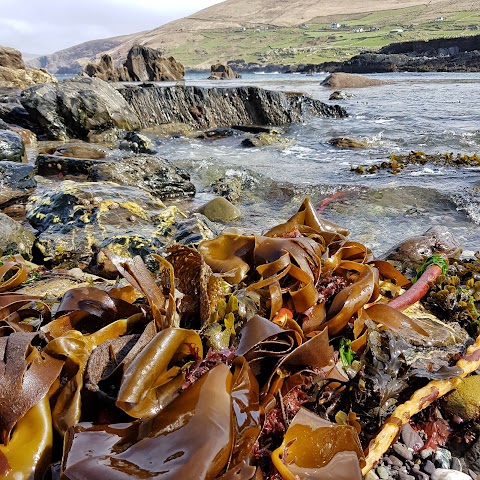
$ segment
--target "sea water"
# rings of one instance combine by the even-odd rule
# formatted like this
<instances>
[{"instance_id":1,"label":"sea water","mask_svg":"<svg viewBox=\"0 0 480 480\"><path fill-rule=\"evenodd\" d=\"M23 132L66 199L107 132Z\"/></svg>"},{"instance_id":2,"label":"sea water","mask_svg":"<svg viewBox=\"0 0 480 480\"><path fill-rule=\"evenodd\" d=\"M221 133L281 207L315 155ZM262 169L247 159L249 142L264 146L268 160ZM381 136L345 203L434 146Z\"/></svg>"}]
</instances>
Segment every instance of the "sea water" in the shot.
<instances>
[{"instance_id":1,"label":"sea water","mask_svg":"<svg viewBox=\"0 0 480 480\"><path fill-rule=\"evenodd\" d=\"M388 159L391 154L406 154L410 152L480 154L480 73L398 73L368 75L389 82L385 85L344 90L353 95L349 100L328 101L333 90L320 85L327 73L310 76L286 74L245 75L241 79L217 81L206 80L206 75L186 75L186 85L227 88L232 86L251 85L273 90L300 92L327 103L341 104L348 111L348 117L341 119L314 117L286 128L283 136L287 141L278 145L258 148L241 147L242 135L216 140L178 138L158 142L159 154L189 170L198 191L193 203L200 204L214 197L210 184L223 176L240 176L258 188L265 185L263 193L252 196L245 195L240 206L245 215L238 227L260 232L286 219L295 212L305 196L309 196L323 217L350 229L352 239L365 243L378 255L405 238L422 233L433 225L443 225L459 239L468 255L480 249L480 167L457 167L430 164L409 166L397 175L383 169L374 174L360 175L351 170L352 166L377 164ZM346 137L367 141L368 149L338 149L327 142L334 137Z\"/></svg>"}]
</instances>

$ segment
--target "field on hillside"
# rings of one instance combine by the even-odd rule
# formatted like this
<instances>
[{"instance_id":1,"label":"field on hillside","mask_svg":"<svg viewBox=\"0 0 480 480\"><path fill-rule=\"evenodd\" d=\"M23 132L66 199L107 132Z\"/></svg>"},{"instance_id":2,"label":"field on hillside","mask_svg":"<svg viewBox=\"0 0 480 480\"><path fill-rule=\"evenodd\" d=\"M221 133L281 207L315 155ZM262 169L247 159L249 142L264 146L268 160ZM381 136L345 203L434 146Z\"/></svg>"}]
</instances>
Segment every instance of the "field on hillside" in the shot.
<instances>
[{"instance_id":1,"label":"field on hillside","mask_svg":"<svg viewBox=\"0 0 480 480\"><path fill-rule=\"evenodd\" d=\"M212 63L238 59L263 64L283 64L316 63L345 60L362 51L378 49L392 43L414 40L421 40L479 34L480 24L480 11L450 13L441 17L435 17L427 13L423 7L411 7L401 9L357 15L322 18L309 23L293 27L283 27L265 26L197 32L191 41L170 49L168 53L172 55L188 67L208 68Z\"/></svg>"}]
</instances>

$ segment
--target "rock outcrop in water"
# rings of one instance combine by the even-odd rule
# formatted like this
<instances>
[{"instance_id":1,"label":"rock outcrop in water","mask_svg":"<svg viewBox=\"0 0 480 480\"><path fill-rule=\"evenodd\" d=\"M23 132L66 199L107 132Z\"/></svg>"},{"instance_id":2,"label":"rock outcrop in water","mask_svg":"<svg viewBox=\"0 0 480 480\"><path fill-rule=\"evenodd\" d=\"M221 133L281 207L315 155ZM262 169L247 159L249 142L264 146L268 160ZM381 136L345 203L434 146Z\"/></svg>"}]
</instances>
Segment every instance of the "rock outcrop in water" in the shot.
<instances>
[{"instance_id":1,"label":"rock outcrop in water","mask_svg":"<svg viewBox=\"0 0 480 480\"><path fill-rule=\"evenodd\" d=\"M141 45L135 45L129 51L125 62L119 67L115 69L113 60L111 56L107 54L102 55L99 63L91 63L87 64L84 71L88 75L92 77L97 77L106 81L121 81L125 82L136 81L174 81L184 79L185 71L183 65L172 57L165 58L160 51Z\"/></svg>"},{"instance_id":2,"label":"rock outcrop in water","mask_svg":"<svg viewBox=\"0 0 480 480\"><path fill-rule=\"evenodd\" d=\"M53 139L65 140L71 138L86 139L96 134L111 131L113 135L118 136L118 130L133 130L165 124L178 123L201 129L239 125L280 125L303 121L310 115L337 117L347 117L345 109L337 105L329 105L299 94L269 91L257 87L213 88L174 86L165 87L148 84L136 86L123 86L117 90L112 85L97 78L77 77L59 83L30 87L22 92L20 99L23 106L37 126L36 130Z\"/></svg>"},{"instance_id":3,"label":"rock outcrop in water","mask_svg":"<svg viewBox=\"0 0 480 480\"><path fill-rule=\"evenodd\" d=\"M209 79L214 80L230 79L241 78L241 75L237 73L228 65L218 63L211 66L211 71Z\"/></svg>"},{"instance_id":4,"label":"rock outcrop in water","mask_svg":"<svg viewBox=\"0 0 480 480\"><path fill-rule=\"evenodd\" d=\"M347 117L346 110L337 105L331 105L297 94L270 91L255 87L219 88L206 88L190 86L184 87L165 87L152 85L128 86L118 90L138 115L142 128L150 127L159 124L177 122L203 129L218 127L228 127L236 124L263 125L280 125L304 121L308 114L332 117Z\"/></svg>"}]
</instances>

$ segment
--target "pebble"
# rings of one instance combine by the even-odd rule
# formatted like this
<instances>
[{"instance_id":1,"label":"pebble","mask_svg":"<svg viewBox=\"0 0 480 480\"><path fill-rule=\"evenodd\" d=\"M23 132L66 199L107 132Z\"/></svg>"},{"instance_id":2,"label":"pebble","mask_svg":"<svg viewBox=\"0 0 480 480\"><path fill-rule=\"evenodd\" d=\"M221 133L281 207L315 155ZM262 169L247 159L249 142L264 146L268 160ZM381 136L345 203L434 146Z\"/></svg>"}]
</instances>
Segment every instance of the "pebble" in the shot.
<instances>
[{"instance_id":1,"label":"pebble","mask_svg":"<svg viewBox=\"0 0 480 480\"><path fill-rule=\"evenodd\" d=\"M471 480L470 476L464 473L455 470L447 469L443 469L439 468L434 471L431 476L431 480Z\"/></svg>"},{"instance_id":2,"label":"pebble","mask_svg":"<svg viewBox=\"0 0 480 480\"><path fill-rule=\"evenodd\" d=\"M401 467L403 464L402 460L401 460L397 457L393 455L390 455L388 458L393 466Z\"/></svg>"},{"instance_id":3,"label":"pebble","mask_svg":"<svg viewBox=\"0 0 480 480\"><path fill-rule=\"evenodd\" d=\"M400 480L415 480L415 477L411 475L400 472L398 477L399 479Z\"/></svg>"},{"instance_id":4,"label":"pebble","mask_svg":"<svg viewBox=\"0 0 480 480\"><path fill-rule=\"evenodd\" d=\"M383 480L388 480L389 476L389 474L386 468L382 466L380 466L376 468L376 472L379 478Z\"/></svg>"},{"instance_id":5,"label":"pebble","mask_svg":"<svg viewBox=\"0 0 480 480\"><path fill-rule=\"evenodd\" d=\"M417 480L426 480L430 479L430 475L419 470L415 470L417 469L411 471Z\"/></svg>"},{"instance_id":6,"label":"pebble","mask_svg":"<svg viewBox=\"0 0 480 480\"><path fill-rule=\"evenodd\" d=\"M379 478L377 474L372 470L371 470L366 474L365 479L366 480L379 480Z\"/></svg>"},{"instance_id":7,"label":"pebble","mask_svg":"<svg viewBox=\"0 0 480 480\"><path fill-rule=\"evenodd\" d=\"M433 454L433 450L431 448L427 448L425 449L420 451L420 456L422 459L426 459L432 455Z\"/></svg>"},{"instance_id":8,"label":"pebble","mask_svg":"<svg viewBox=\"0 0 480 480\"><path fill-rule=\"evenodd\" d=\"M401 437L404 444L409 448L415 451L419 451L424 445L424 443L417 431L416 432L408 422L402 428L401 433Z\"/></svg>"},{"instance_id":9,"label":"pebble","mask_svg":"<svg viewBox=\"0 0 480 480\"><path fill-rule=\"evenodd\" d=\"M426 473L431 475L435 470L436 469L434 463L429 460L428 459L425 463L425 464L423 467L423 471Z\"/></svg>"},{"instance_id":10,"label":"pebble","mask_svg":"<svg viewBox=\"0 0 480 480\"><path fill-rule=\"evenodd\" d=\"M436 451L434 455L434 462L437 467L441 469L449 469L451 464L452 459L452 455L450 451L444 448L439 447Z\"/></svg>"},{"instance_id":11,"label":"pebble","mask_svg":"<svg viewBox=\"0 0 480 480\"><path fill-rule=\"evenodd\" d=\"M401 457L406 460L412 460L413 458L413 454L411 450L410 450L404 445L398 442L393 445L393 450Z\"/></svg>"},{"instance_id":12,"label":"pebble","mask_svg":"<svg viewBox=\"0 0 480 480\"><path fill-rule=\"evenodd\" d=\"M451 466L449 467L453 470L456 470L462 472L462 466L459 458L457 457L452 457Z\"/></svg>"}]
</instances>

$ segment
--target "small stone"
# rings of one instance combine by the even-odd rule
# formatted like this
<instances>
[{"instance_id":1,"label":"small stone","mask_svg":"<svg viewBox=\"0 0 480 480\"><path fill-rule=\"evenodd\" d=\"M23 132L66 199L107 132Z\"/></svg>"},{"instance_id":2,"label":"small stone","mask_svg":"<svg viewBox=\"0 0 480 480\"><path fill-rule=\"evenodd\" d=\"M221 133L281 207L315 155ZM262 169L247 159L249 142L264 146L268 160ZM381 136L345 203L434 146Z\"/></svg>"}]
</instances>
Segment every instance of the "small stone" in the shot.
<instances>
[{"instance_id":1,"label":"small stone","mask_svg":"<svg viewBox=\"0 0 480 480\"><path fill-rule=\"evenodd\" d=\"M435 470L431 476L431 480L471 480L470 476L464 473L455 470L445 469L440 468Z\"/></svg>"},{"instance_id":2,"label":"small stone","mask_svg":"<svg viewBox=\"0 0 480 480\"><path fill-rule=\"evenodd\" d=\"M412 451L407 448L406 446L398 442L393 445L393 449L397 455L406 460L411 460L413 459L413 455Z\"/></svg>"},{"instance_id":3,"label":"small stone","mask_svg":"<svg viewBox=\"0 0 480 480\"><path fill-rule=\"evenodd\" d=\"M417 480L427 480L431 477L428 474L416 469L411 471Z\"/></svg>"},{"instance_id":4,"label":"small stone","mask_svg":"<svg viewBox=\"0 0 480 480\"><path fill-rule=\"evenodd\" d=\"M399 479L400 480L415 480L415 477L411 475L400 472L398 477Z\"/></svg>"},{"instance_id":5,"label":"small stone","mask_svg":"<svg viewBox=\"0 0 480 480\"><path fill-rule=\"evenodd\" d=\"M229 222L237 220L241 218L242 214L240 210L227 200L222 197L217 197L206 204L200 208L200 213L204 214L208 219L212 221Z\"/></svg>"},{"instance_id":6,"label":"small stone","mask_svg":"<svg viewBox=\"0 0 480 480\"><path fill-rule=\"evenodd\" d=\"M366 474L365 479L366 480L379 480L379 478L377 474L372 470L371 470Z\"/></svg>"},{"instance_id":7,"label":"small stone","mask_svg":"<svg viewBox=\"0 0 480 480\"><path fill-rule=\"evenodd\" d=\"M452 457L451 465L451 469L454 470L456 470L462 472L462 467L460 459L457 457Z\"/></svg>"},{"instance_id":8,"label":"small stone","mask_svg":"<svg viewBox=\"0 0 480 480\"><path fill-rule=\"evenodd\" d=\"M376 472L379 478L383 480L387 480L389 478L389 474L386 468L382 466L380 466L376 468Z\"/></svg>"},{"instance_id":9,"label":"small stone","mask_svg":"<svg viewBox=\"0 0 480 480\"><path fill-rule=\"evenodd\" d=\"M388 457L392 465L400 467L403 465L403 462L397 457L393 455L391 455Z\"/></svg>"},{"instance_id":10,"label":"small stone","mask_svg":"<svg viewBox=\"0 0 480 480\"><path fill-rule=\"evenodd\" d=\"M419 451L424 445L424 443L419 434L412 427L408 422L402 428L401 433L401 437L404 444L409 448L415 451Z\"/></svg>"},{"instance_id":11,"label":"small stone","mask_svg":"<svg viewBox=\"0 0 480 480\"><path fill-rule=\"evenodd\" d=\"M428 459L423 467L423 471L431 475L435 470L436 469L434 463L429 460Z\"/></svg>"},{"instance_id":12,"label":"small stone","mask_svg":"<svg viewBox=\"0 0 480 480\"><path fill-rule=\"evenodd\" d=\"M437 467L441 469L449 469L451 464L452 456L451 452L448 450L444 448L439 447L436 451L434 455L434 462Z\"/></svg>"},{"instance_id":13,"label":"small stone","mask_svg":"<svg viewBox=\"0 0 480 480\"><path fill-rule=\"evenodd\" d=\"M427 448L420 451L420 456L422 459L426 459L430 457L433 453L433 451L431 448Z\"/></svg>"}]
</instances>

